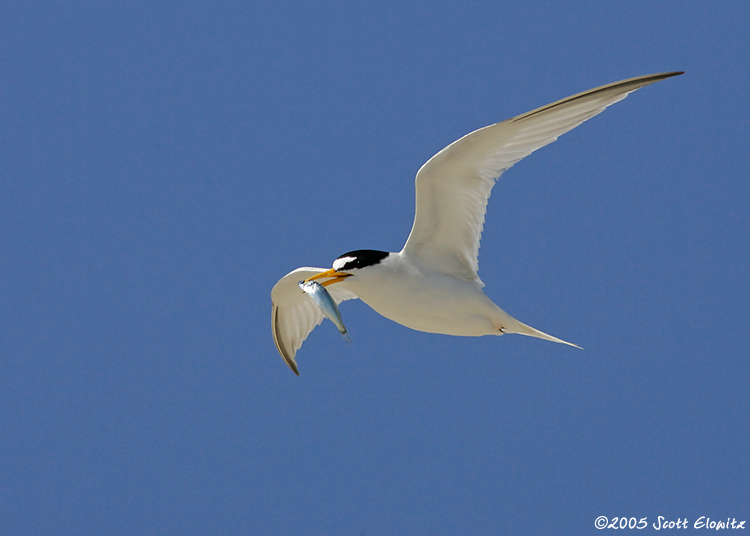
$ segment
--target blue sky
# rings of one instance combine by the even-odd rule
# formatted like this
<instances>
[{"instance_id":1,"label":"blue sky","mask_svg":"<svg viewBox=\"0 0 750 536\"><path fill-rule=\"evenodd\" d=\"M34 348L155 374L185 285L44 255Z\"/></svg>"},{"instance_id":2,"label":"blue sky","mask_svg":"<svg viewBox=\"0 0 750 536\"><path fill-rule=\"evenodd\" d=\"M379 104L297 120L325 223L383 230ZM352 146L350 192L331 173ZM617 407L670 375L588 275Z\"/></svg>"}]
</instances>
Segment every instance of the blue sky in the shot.
<instances>
[{"instance_id":1,"label":"blue sky","mask_svg":"<svg viewBox=\"0 0 750 536\"><path fill-rule=\"evenodd\" d=\"M744 2L339 2L130 2L10 2L0 4L0 526L6 534L227 534L322 535L589 534L598 516L696 518L750 518L748 292L750 222L748 72L750 6ZM682 69L687 74L644 88L508 171L493 190L479 259L487 294L518 319L584 347L584 351L518 336L458 338L414 332L388 321L356 301L341 307L354 344L347 346L328 321L311 335L298 354L300 378L276 354L270 331L270 290L276 280L299 265L328 266L340 253L361 248L399 250L413 218L413 175L425 160L465 133L583 90L628 77Z\"/></svg>"}]
</instances>

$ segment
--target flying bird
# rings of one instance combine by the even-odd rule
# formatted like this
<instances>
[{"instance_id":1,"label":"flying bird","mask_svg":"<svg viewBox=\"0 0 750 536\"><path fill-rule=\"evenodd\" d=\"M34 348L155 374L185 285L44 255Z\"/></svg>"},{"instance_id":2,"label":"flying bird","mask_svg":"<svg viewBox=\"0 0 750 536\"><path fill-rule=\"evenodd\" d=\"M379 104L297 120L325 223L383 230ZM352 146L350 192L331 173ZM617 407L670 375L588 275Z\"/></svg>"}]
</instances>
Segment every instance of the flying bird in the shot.
<instances>
[{"instance_id":1,"label":"flying bird","mask_svg":"<svg viewBox=\"0 0 750 536\"><path fill-rule=\"evenodd\" d=\"M478 275L478 253L488 199L497 178L520 160L596 115L641 87L683 73L669 72L631 78L586 91L470 133L444 148L425 163L416 174L416 212L411 232L401 252L386 252L366 249L348 252L334 260L330 269L310 267L298 268L280 279L272 290L272 334L279 353L294 372L299 374L295 356L307 336L325 318L322 310L300 289L299 282L317 281L328 291L335 302L358 298L384 317L417 331L462 336L520 334L578 347L573 344L533 328L517 320L491 301L482 291L483 284Z\"/></svg>"}]
</instances>

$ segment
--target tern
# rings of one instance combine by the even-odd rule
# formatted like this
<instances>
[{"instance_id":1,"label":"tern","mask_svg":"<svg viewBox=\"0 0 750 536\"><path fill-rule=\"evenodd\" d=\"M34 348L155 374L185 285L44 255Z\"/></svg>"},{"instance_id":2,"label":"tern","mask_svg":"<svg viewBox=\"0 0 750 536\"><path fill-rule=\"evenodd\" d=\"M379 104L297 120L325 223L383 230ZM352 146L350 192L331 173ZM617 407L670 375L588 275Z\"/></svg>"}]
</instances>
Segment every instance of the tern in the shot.
<instances>
[{"instance_id":1,"label":"tern","mask_svg":"<svg viewBox=\"0 0 750 536\"><path fill-rule=\"evenodd\" d=\"M417 331L462 336L504 335L512 333L535 337L580 348L573 344L533 328L515 319L490 300L482 291L483 283L478 275L478 254L488 200L496 179L520 160L596 115L641 87L683 73L669 72L626 79L577 94L507 120L474 131L447 146L427 161L416 174L416 212L411 232L401 252L386 252L366 249L348 252L334 260L331 268L301 267L281 278L272 290L272 332L277 350L295 374L299 375L295 355L308 335L324 318L323 311L300 289L299 282L317 281L329 292L335 303L358 298L384 317Z\"/></svg>"}]
</instances>

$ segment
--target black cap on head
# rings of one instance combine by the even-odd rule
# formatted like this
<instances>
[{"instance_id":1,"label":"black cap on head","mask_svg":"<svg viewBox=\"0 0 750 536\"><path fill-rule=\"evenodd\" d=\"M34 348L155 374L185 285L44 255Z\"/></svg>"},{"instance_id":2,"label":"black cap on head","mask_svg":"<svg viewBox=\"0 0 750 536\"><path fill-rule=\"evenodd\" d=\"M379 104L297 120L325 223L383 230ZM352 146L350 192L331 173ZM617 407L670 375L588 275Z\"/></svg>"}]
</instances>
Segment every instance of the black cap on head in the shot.
<instances>
[{"instance_id":1,"label":"black cap on head","mask_svg":"<svg viewBox=\"0 0 750 536\"><path fill-rule=\"evenodd\" d=\"M378 264L389 255L389 252L374 250L358 250L347 252L336 259L333 264L333 268L338 271L344 271L355 269L360 269L369 266Z\"/></svg>"}]
</instances>

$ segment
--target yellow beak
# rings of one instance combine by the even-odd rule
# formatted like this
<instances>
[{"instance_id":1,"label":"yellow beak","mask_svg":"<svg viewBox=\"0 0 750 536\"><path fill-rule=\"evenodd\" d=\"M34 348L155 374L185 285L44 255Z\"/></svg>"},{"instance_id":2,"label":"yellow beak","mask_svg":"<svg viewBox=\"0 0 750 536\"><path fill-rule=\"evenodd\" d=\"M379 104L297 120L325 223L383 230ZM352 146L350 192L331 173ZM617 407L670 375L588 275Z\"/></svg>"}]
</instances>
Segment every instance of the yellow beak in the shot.
<instances>
[{"instance_id":1,"label":"yellow beak","mask_svg":"<svg viewBox=\"0 0 750 536\"><path fill-rule=\"evenodd\" d=\"M304 281L309 281L318 279L323 278L333 278L320 284L325 287L332 284L342 281L353 274L338 272L333 269L331 269L326 271L308 278Z\"/></svg>"}]
</instances>

